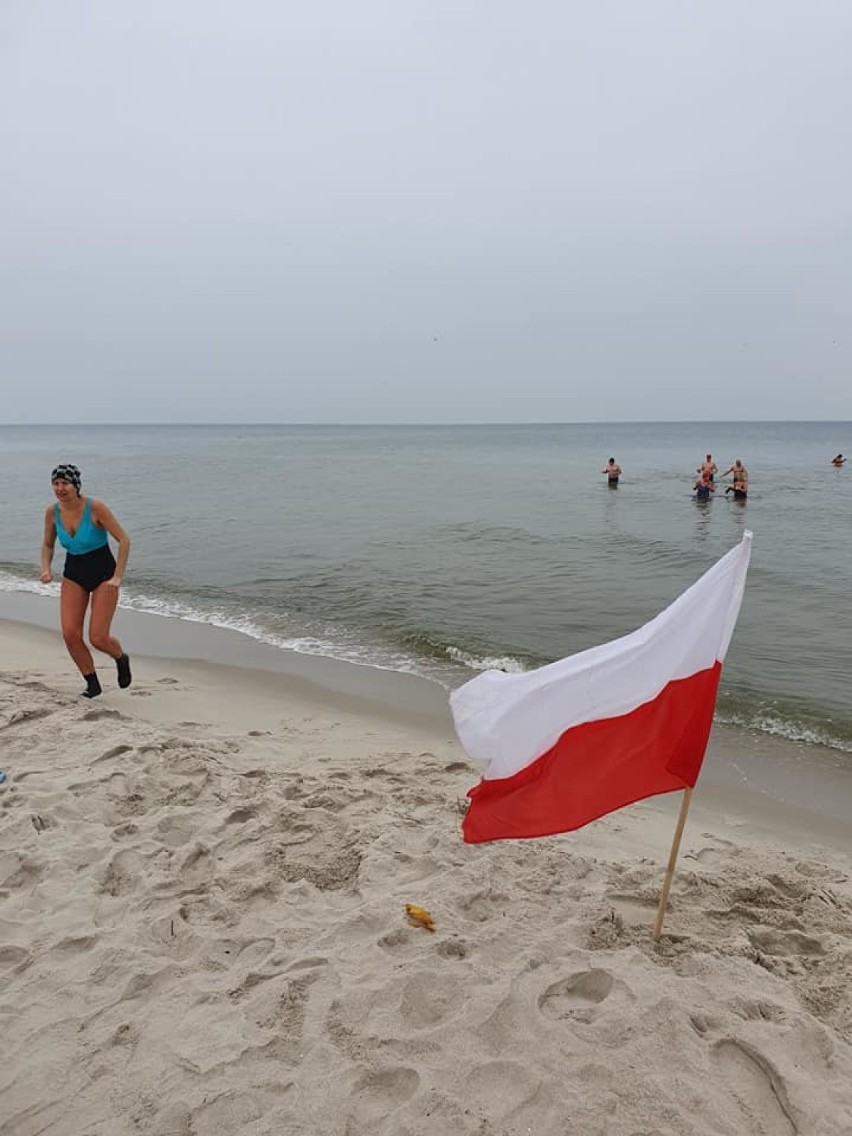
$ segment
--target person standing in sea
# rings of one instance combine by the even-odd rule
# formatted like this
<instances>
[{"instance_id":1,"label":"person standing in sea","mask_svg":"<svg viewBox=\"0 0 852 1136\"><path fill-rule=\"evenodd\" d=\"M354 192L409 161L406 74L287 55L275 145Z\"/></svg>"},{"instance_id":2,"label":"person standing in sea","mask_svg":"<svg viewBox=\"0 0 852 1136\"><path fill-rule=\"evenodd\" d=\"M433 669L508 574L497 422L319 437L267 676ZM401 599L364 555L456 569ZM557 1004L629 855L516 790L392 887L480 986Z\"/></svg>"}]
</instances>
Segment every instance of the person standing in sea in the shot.
<instances>
[{"instance_id":1,"label":"person standing in sea","mask_svg":"<svg viewBox=\"0 0 852 1136\"><path fill-rule=\"evenodd\" d=\"M739 458L720 476L726 476L732 473L733 481L733 485L725 489L726 494L733 490L734 500L746 500L748 492L748 471Z\"/></svg>"},{"instance_id":2,"label":"person standing in sea","mask_svg":"<svg viewBox=\"0 0 852 1136\"><path fill-rule=\"evenodd\" d=\"M711 497L711 493L715 491L715 486L713 482L712 476L707 470L703 470L693 486L695 493L695 499L702 501L709 501Z\"/></svg>"},{"instance_id":3,"label":"person standing in sea","mask_svg":"<svg viewBox=\"0 0 852 1136\"><path fill-rule=\"evenodd\" d=\"M617 489L620 476L622 472L621 467L615 461L614 457L610 457L605 468L601 471L608 475L608 487Z\"/></svg>"},{"instance_id":4,"label":"person standing in sea","mask_svg":"<svg viewBox=\"0 0 852 1136\"><path fill-rule=\"evenodd\" d=\"M93 698L102 693L93 658L83 638L85 616L89 610L89 639L92 647L111 656L116 663L119 688L127 688L131 682L130 662L120 643L111 633L111 624L118 603L119 591L130 552L130 538L104 502L83 496L80 470L73 464L60 464L51 472L51 483L57 502L47 507L44 519L44 533L41 551L41 583L49 583L52 579L51 565L57 536L67 554L61 583L60 600L61 629L66 647L86 682L82 697ZM117 562L109 546L108 535L119 545Z\"/></svg>"},{"instance_id":5,"label":"person standing in sea","mask_svg":"<svg viewBox=\"0 0 852 1136\"><path fill-rule=\"evenodd\" d=\"M697 469L698 474L706 475L711 485L714 481L715 475L718 469L717 464L713 461L712 454L707 453L705 459Z\"/></svg>"}]
</instances>

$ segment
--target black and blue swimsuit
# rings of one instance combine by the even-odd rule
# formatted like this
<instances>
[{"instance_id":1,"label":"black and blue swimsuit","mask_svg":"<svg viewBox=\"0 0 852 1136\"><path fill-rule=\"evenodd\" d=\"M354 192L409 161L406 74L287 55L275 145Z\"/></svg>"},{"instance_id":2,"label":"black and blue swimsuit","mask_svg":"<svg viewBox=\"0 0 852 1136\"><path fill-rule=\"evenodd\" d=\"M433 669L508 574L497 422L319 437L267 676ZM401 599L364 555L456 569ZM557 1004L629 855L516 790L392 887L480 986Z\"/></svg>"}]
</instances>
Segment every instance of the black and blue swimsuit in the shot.
<instances>
[{"instance_id":1,"label":"black and blue swimsuit","mask_svg":"<svg viewBox=\"0 0 852 1136\"><path fill-rule=\"evenodd\" d=\"M87 497L79 526L73 535L66 530L61 520L61 513L58 503L54 506L56 531L60 542L67 553L63 574L68 579L91 592L115 574L116 563L109 546L107 532L96 525L91 515L91 502Z\"/></svg>"}]
</instances>

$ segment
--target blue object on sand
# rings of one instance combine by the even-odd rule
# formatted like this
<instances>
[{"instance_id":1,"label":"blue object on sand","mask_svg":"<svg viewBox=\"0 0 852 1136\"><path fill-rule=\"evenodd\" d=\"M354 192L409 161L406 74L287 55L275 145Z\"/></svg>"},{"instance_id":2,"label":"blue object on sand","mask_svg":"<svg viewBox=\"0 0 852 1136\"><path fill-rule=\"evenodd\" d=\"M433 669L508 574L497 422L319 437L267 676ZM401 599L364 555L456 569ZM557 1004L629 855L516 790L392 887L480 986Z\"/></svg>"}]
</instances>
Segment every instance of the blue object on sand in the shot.
<instances>
[{"instance_id":1,"label":"blue object on sand","mask_svg":"<svg viewBox=\"0 0 852 1136\"><path fill-rule=\"evenodd\" d=\"M6 776L5 772L1 771L0 772L0 784L1 784L6 780Z\"/></svg>"}]
</instances>

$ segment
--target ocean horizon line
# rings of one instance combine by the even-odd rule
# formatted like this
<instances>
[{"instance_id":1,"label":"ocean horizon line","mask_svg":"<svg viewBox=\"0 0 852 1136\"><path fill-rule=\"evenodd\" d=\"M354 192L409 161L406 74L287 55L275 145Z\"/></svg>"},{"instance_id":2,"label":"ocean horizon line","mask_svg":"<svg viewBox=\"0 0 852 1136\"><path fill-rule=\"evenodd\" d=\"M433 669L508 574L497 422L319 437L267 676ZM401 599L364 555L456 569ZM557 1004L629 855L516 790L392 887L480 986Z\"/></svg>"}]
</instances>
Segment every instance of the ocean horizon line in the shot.
<instances>
[{"instance_id":1,"label":"ocean horizon line","mask_svg":"<svg viewBox=\"0 0 852 1136\"><path fill-rule=\"evenodd\" d=\"M852 426L852 419L807 418L653 419L579 420L547 420L499 421L471 420L447 422L377 421L328 422L318 421L227 421L217 420L175 421L169 420L115 421L10 422L0 423L0 428L25 429L66 429L70 427L174 428L213 427L245 428L250 427L266 428L283 427L316 429L389 428L422 429L520 427L660 425L671 426L724 425L788 425L792 424Z\"/></svg>"}]
</instances>

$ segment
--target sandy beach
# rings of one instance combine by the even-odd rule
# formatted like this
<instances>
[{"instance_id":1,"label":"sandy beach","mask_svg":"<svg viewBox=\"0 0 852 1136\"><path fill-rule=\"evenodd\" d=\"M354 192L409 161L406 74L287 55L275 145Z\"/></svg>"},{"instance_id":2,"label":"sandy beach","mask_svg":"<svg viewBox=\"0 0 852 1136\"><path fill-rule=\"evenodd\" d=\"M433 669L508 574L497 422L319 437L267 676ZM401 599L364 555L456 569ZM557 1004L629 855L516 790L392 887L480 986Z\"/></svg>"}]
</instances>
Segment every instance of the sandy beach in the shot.
<instances>
[{"instance_id":1,"label":"sandy beach","mask_svg":"<svg viewBox=\"0 0 852 1136\"><path fill-rule=\"evenodd\" d=\"M464 795L479 777L455 739L443 690L419 680L314 660L239 654L234 636L120 612L118 628L134 658L134 684L122 693L104 662L105 696L87 703L56 630L54 600L5 600L0 626L0 862L0 1136L206 1136L286 1134L474 1134L484 1136L849 1136L852 1130L852 863L848 830L848 783L827 755L798 750L716 729L687 826L662 940L649 939L679 799L645 801L561 838L468 847L460 839ZM403 907L410 901L433 913L435 932L408 923Z\"/></svg>"}]
</instances>

